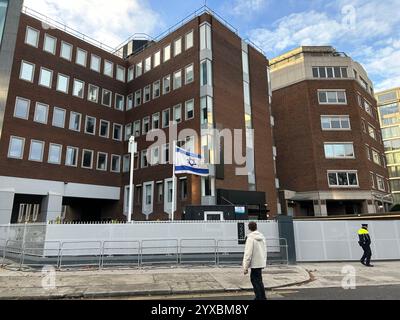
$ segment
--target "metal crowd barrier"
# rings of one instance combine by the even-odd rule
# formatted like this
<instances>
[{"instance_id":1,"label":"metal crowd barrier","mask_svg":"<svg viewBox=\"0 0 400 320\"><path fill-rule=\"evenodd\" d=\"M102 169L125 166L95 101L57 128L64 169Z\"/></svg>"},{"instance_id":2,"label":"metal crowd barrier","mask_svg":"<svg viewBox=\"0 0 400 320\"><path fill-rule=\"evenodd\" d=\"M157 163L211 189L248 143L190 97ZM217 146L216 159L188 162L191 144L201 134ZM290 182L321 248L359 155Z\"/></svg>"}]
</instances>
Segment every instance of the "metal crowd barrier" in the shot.
<instances>
[{"instance_id":1,"label":"metal crowd barrier","mask_svg":"<svg viewBox=\"0 0 400 320\"><path fill-rule=\"evenodd\" d=\"M51 265L58 269L80 267L94 267L99 269L110 267L121 267L138 268L149 265L180 265L215 265L219 266L230 265L240 266L242 262L244 247L237 239L180 239L147 239L140 241L136 240L128 241L69 241L61 242L55 241L33 242L26 242L14 240L0 240L0 247L3 252L1 265L4 265L6 257L18 263L20 270L23 266L40 267ZM278 263L288 265L288 248L286 239L267 239L268 264ZM5 244L1 247L1 241Z\"/></svg>"}]
</instances>

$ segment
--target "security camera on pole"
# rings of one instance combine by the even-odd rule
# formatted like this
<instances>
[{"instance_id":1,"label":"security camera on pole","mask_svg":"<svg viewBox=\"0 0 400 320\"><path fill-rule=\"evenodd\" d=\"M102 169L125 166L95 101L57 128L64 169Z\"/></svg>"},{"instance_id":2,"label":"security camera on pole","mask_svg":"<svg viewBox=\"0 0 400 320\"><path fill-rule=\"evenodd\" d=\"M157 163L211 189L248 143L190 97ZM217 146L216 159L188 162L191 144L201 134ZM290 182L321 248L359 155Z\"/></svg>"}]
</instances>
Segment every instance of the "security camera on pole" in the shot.
<instances>
[{"instance_id":1,"label":"security camera on pole","mask_svg":"<svg viewBox=\"0 0 400 320\"><path fill-rule=\"evenodd\" d=\"M131 136L129 140L128 151L130 155L130 176L129 197L129 204L127 216L127 221L130 222L132 221L132 217L133 201L133 181L134 161L134 156L136 152L137 154L137 144L135 141L135 137Z\"/></svg>"}]
</instances>

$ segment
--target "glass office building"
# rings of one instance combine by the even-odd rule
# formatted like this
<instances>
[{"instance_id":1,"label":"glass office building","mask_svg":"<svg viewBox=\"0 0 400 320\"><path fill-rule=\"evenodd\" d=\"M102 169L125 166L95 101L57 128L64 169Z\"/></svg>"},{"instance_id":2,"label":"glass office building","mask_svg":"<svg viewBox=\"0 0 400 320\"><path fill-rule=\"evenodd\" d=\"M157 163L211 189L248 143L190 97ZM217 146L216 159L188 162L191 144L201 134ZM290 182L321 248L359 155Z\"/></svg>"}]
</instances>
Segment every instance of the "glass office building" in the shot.
<instances>
[{"instance_id":1,"label":"glass office building","mask_svg":"<svg viewBox=\"0 0 400 320\"><path fill-rule=\"evenodd\" d=\"M0 46L2 41L3 36L5 23L7 11L8 4L8 0L0 0Z\"/></svg>"},{"instance_id":2,"label":"glass office building","mask_svg":"<svg viewBox=\"0 0 400 320\"><path fill-rule=\"evenodd\" d=\"M376 96L378 103L380 122L382 131L382 135L384 142L385 151L389 173L392 193L394 197L394 204L400 204L400 88L396 88L377 93Z\"/></svg>"}]
</instances>

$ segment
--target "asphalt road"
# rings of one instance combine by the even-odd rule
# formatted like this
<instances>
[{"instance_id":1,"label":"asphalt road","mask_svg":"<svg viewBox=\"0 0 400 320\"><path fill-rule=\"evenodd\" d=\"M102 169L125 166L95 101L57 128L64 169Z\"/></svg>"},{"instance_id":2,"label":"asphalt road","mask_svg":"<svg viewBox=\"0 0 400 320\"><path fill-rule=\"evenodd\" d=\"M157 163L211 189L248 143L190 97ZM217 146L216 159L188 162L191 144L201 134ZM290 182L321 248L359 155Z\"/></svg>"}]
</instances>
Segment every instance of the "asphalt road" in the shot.
<instances>
[{"instance_id":1,"label":"asphalt road","mask_svg":"<svg viewBox=\"0 0 400 320\"><path fill-rule=\"evenodd\" d=\"M354 290L345 290L341 288L323 288L301 289L292 289L290 288L282 290L268 291L267 294L269 300L400 300L400 285L392 285L388 286L377 286L359 287ZM148 300L154 299L161 300L198 300L202 301L213 300L253 300L254 296L250 293L242 294L244 293L240 292L235 294L235 293L207 295L203 294L199 295L171 296L148 297L144 298L136 297L131 300L139 300L143 299Z\"/></svg>"}]
</instances>

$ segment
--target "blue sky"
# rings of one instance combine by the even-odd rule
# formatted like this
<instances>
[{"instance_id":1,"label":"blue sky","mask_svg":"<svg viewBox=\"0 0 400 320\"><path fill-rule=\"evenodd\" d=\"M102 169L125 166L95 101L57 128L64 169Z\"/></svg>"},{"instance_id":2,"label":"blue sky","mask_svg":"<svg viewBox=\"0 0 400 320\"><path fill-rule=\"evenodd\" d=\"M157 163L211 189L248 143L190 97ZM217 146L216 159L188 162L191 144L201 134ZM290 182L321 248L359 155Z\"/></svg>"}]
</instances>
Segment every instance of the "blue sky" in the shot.
<instances>
[{"instance_id":1,"label":"blue sky","mask_svg":"<svg viewBox=\"0 0 400 320\"><path fill-rule=\"evenodd\" d=\"M328 1L312 0L207 0L207 5L239 30L240 36L250 39L261 47L269 59L300 45L325 45L329 44L350 55L366 68L378 91L400 85L400 0L334 0ZM58 0L25 0L25 4L31 8L62 21L68 25L112 46L116 46L132 34L141 32L156 36L199 8L204 5L204 0L189 0L185 1L171 0Z\"/></svg>"}]
</instances>

